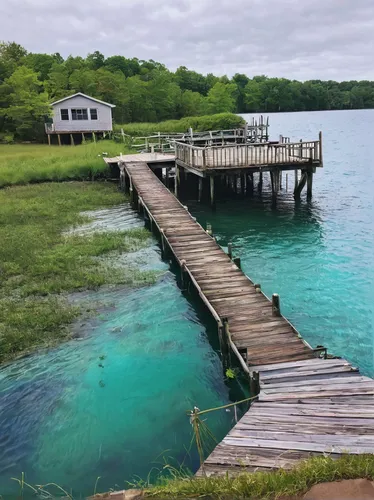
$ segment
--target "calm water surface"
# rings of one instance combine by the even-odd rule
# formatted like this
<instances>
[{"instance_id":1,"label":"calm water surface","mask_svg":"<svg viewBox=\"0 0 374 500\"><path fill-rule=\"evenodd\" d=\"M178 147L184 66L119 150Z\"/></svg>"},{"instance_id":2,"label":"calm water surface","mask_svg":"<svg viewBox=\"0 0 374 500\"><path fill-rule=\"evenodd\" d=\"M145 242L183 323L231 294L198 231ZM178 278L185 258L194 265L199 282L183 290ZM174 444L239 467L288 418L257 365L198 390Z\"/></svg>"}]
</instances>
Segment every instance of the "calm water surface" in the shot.
<instances>
[{"instance_id":1,"label":"calm water surface","mask_svg":"<svg viewBox=\"0 0 374 500\"><path fill-rule=\"evenodd\" d=\"M282 312L293 322L309 343L328 347L329 352L346 357L368 375L374 376L373 336L374 332L374 240L373 236L374 166L373 144L374 136L374 110L352 111L288 113L270 115L270 136L276 138L281 134L295 140L304 139L316 140L320 129L323 133L324 169L318 169L314 179L313 200L310 204L304 200L296 207L292 195L294 173L288 173L288 192L285 191L286 179L283 173L283 187L276 210L272 210L268 191L260 198L218 204L215 214L192 203L191 208L202 223L210 221L220 244L224 246L232 240L237 255L241 257L244 271L256 282L261 283L265 294L280 293Z\"/></svg>"},{"instance_id":2,"label":"calm water surface","mask_svg":"<svg viewBox=\"0 0 374 500\"><path fill-rule=\"evenodd\" d=\"M93 494L96 478L100 476L98 491L127 487L126 481L147 477L149 473L156 475L166 462L176 465L183 464L195 470L198 463L194 448L190 452L192 433L186 411L197 405L203 409L230 403L230 391L224 381L220 359L213 348L215 335L200 307L185 298L177 285L175 276L161 259L158 246L154 243L150 248L123 258L141 269L155 269L164 273L155 285L136 289L118 288L94 293L76 294L71 300L93 302L101 309L100 317L78 322L73 329L80 337L57 348L34 355L0 369L0 493L3 498L16 498L17 487L10 477L20 477L23 471L30 484L57 483L78 496ZM95 222L82 228L82 233L105 228L122 229L143 223L127 206L97 212ZM229 412L215 412L208 422L217 439L221 439L231 426L233 414Z\"/></svg>"},{"instance_id":3,"label":"calm water surface","mask_svg":"<svg viewBox=\"0 0 374 500\"><path fill-rule=\"evenodd\" d=\"M10 478L25 472L29 482L38 484L53 481L82 495L92 493L96 478L100 475L99 490L123 486L136 475L145 479L152 468L161 469L164 455L193 467L197 466L196 456L188 457L192 431L184 412L196 405L206 408L226 403L233 397L223 379L220 361L209 339L214 340L214 334L197 304L187 300L177 286L175 277L161 260L156 245L132 257L137 266L165 271L156 285L135 290L115 289L74 297L74 300L93 300L101 304L100 318L79 323L74 327L81 337L58 348L26 358L0 370L0 495L13 499L16 491ZM319 129L324 131L324 168L315 175L313 203L294 206L291 191L281 193L277 210L271 210L269 196L219 204L215 213L192 202L187 203L202 222L211 221L214 232L223 246L232 240L237 255L241 255L244 271L261 285L267 295L277 291L281 296L282 310L312 345L324 344L333 353L346 357L369 375L374 375L373 342L373 285L374 281L373 246L373 195L374 191L372 142L374 138L374 111L328 112L276 114L270 116L271 135L274 139L280 134L296 139L316 139ZM209 424L219 440L232 424L232 413L220 412L209 418ZM128 209L118 209L111 214L111 225L117 227L130 227L140 222ZM109 223L105 213L100 213L96 228L100 229ZM293 177L289 174L289 187L293 186Z\"/></svg>"}]
</instances>

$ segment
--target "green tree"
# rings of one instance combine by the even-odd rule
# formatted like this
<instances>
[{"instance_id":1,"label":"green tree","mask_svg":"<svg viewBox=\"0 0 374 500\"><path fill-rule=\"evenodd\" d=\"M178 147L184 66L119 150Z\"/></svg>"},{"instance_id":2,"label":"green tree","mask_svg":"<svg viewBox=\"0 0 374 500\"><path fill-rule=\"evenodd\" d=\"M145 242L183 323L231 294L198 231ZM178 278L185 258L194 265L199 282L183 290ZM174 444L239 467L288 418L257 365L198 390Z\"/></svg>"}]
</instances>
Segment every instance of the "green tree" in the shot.
<instances>
[{"instance_id":1,"label":"green tree","mask_svg":"<svg viewBox=\"0 0 374 500\"><path fill-rule=\"evenodd\" d=\"M86 60L87 66L91 69L96 70L100 68L104 65L105 59L104 55L98 51L97 51L87 55Z\"/></svg>"},{"instance_id":2,"label":"green tree","mask_svg":"<svg viewBox=\"0 0 374 500\"><path fill-rule=\"evenodd\" d=\"M233 112L235 109L235 95L237 91L237 86L234 84L225 84L218 81L209 91L206 102L208 112L212 114L214 113L229 112Z\"/></svg>"},{"instance_id":3,"label":"green tree","mask_svg":"<svg viewBox=\"0 0 374 500\"><path fill-rule=\"evenodd\" d=\"M201 115L205 113L206 104L205 103L205 99L200 93L191 91L192 90L187 90L181 94L180 102L179 115L180 117L189 116L196 116Z\"/></svg>"},{"instance_id":4,"label":"green tree","mask_svg":"<svg viewBox=\"0 0 374 500\"><path fill-rule=\"evenodd\" d=\"M26 49L20 45L14 42L0 42L0 82L11 75L16 68L22 63L27 53Z\"/></svg>"},{"instance_id":5,"label":"green tree","mask_svg":"<svg viewBox=\"0 0 374 500\"><path fill-rule=\"evenodd\" d=\"M16 138L38 140L44 135L44 118L52 112L48 101L48 94L44 91L36 73L26 66L21 66L15 70L13 74L0 86L0 100L5 97L8 107L0 109L0 114L3 116L5 124L5 130L14 133Z\"/></svg>"}]
</instances>

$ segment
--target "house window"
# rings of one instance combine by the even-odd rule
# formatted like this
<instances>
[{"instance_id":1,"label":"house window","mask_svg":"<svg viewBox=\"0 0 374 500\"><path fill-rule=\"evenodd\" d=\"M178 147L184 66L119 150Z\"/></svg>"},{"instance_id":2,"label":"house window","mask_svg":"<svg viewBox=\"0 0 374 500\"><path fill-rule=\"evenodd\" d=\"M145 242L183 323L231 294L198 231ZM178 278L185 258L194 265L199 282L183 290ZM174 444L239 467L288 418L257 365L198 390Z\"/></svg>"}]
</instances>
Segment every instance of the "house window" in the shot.
<instances>
[{"instance_id":1,"label":"house window","mask_svg":"<svg viewBox=\"0 0 374 500\"><path fill-rule=\"evenodd\" d=\"M69 120L69 113L68 109L62 109L60 110L61 116L61 120L65 120L63 121Z\"/></svg>"},{"instance_id":2,"label":"house window","mask_svg":"<svg viewBox=\"0 0 374 500\"><path fill-rule=\"evenodd\" d=\"M91 120L98 120L98 116L97 109L95 108L90 108L90 112Z\"/></svg>"},{"instance_id":3,"label":"house window","mask_svg":"<svg viewBox=\"0 0 374 500\"><path fill-rule=\"evenodd\" d=\"M83 109L71 109L72 120L88 120L88 110L85 108L81 108Z\"/></svg>"}]
</instances>

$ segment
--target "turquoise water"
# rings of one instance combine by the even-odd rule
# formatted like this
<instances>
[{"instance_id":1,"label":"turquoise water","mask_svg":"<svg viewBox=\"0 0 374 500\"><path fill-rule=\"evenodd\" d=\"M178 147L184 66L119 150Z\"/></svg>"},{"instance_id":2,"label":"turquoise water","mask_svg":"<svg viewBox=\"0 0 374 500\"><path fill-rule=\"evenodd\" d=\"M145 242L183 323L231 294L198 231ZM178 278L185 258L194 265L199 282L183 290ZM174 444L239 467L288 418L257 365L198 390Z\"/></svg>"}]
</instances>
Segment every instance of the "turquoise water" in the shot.
<instances>
[{"instance_id":1,"label":"turquoise water","mask_svg":"<svg viewBox=\"0 0 374 500\"><path fill-rule=\"evenodd\" d=\"M145 479L153 467L153 473L162 468L164 456L194 468L198 465L196 453L189 454L191 428L185 413L195 405L206 408L225 403L237 397L224 381L217 351L216 333L198 302L184 295L177 286L175 276L161 260L158 248L155 244L145 251L136 253L129 259L139 267L157 269L164 273L154 286L136 289L119 288L75 296L71 299L96 301L100 306L100 317L78 322L74 328L78 338L57 348L28 357L0 370L0 493L5 498L15 498L15 487L10 479L24 471L30 483L53 481L79 494L92 494L97 476L101 476L99 490L125 487L125 481L138 476ZM189 200L188 204L202 222L209 221L220 243L224 245L233 240L235 253L241 256L244 271L264 288L267 295L277 291L281 295L282 310L312 345L324 344L333 353L346 357L370 375L374 375L373 344L373 196L374 192L372 142L374 134L374 111L295 113L270 115L271 136L288 135L296 139L316 137L321 128L324 132L324 168L315 175L313 202L294 205L291 190L293 179L289 178L289 192L282 191L276 211L271 208L269 193L260 198L219 203L215 213ZM131 227L141 222L128 207L120 207L110 215L100 212L95 228L99 230L109 224L115 228ZM209 416L209 425L219 440L234 421L231 412L218 412Z\"/></svg>"},{"instance_id":2,"label":"turquoise water","mask_svg":"<svg viewBox=\"0 0 374 500\"><path fill-rule=\"evenodd\" d=\"M71 300L95 302L100 309L100 316L79 322L73 327L78 337L58 348L22 359L0 370L0 493L3 498L15 498L17 490L10 477L20 477L23 471L30 484L41 484L53 481L78 495L93 494L96 478L100 476L98 491L126 487L126 482L138 478L146 479L151 470L154 478L167 460L174 465L182 464L195 469L198 464L195 450L189 451L192 434L186 411L196 405L204 409L230 402L230 390L225 383L219 358L209 341L215 334L199 305L189 302L177 286L175 277L161 258L155 242L149 249L131 255L132 263L141 268L157 269L163 273L156 285L135 289L117 288L76 295ZM142 223L130 209L125 206L106 214L101 211L94 227L101 230L105 217L115 230ZM232 425L233 413L221 411L209 417L209 425L219 440Z\"/></svg>"},{"instance_id":3,"label":"turquoise water","mask_svg":"<svg viewBox=\"0 0 374 500\"><path fill-rule=\"evenodd\" d=\"M224 246L232 240L236 255L241 257L244 271L256 282L260 283L266 294L279 293L283 312L313 346L324 345L330 352L347 358L368 375L374 376L374 353L373 348L374 318L374 242L373 238L374 162L372 141L374 137L374 110L352 111L270 114L271 137L275 138L281 134L296 139L317 139L319 130L323 130L324 169L318 169L314 179L312 203L308 203L304 200L296 207L292 197L294 175L289 173L287 193L285 175L277 209L272 209L268 192L252 200L230 201L219 203L215 213L189 202L189 206L202 223L210 222L220 244Z\"/></svg>"}]
</instances>

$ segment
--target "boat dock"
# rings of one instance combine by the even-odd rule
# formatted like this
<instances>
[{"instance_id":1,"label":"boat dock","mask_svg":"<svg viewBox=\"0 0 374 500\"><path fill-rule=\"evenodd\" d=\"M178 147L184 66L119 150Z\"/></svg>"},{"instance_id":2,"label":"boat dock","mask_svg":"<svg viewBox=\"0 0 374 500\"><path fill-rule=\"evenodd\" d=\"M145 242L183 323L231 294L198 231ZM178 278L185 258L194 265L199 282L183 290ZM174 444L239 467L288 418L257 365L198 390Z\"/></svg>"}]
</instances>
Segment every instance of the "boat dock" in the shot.
<instances>
[{"instance_id":1,"label":"boat dock","mask_svg":"<svg viewBox=\"0 0 374 500\"><path fill-rule=\"evenodd\" d=\"M152 170L162 164L168 171L178 160L178 151L175 157L155 154L129 155L106 160L108 164L117 162L121 172L121 186L130 193L131 202L145 218L160 241L164 258L172 256L180 268L179 280L182 287L193 287L217 323L217 329L224 366L230 366L234 355L249 378L252 396L257 394L256 401L205 461L197 474L212 475L292 467L299 461L312 455L325 454L337 457L343 453L374 453L374 380L363 375L346 360L328 356L325 347L312 348L282 314L279 295L275 294L269 299L261 290L261 286L251 281L241 269L240 259L233 257L231 246L226 253L216 242L210 227L204 229L164 184ZM176 193L180 184L178 169L175 181ZM298 169L305 158L299 156ZM315 158L306 164L313 166Z\"/></svg>"}]
</instances>

